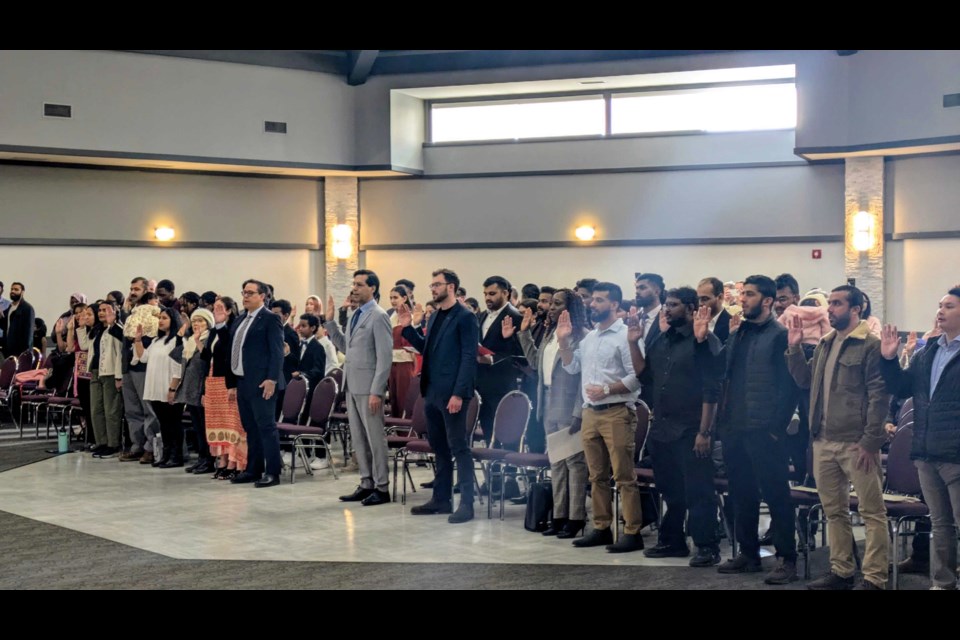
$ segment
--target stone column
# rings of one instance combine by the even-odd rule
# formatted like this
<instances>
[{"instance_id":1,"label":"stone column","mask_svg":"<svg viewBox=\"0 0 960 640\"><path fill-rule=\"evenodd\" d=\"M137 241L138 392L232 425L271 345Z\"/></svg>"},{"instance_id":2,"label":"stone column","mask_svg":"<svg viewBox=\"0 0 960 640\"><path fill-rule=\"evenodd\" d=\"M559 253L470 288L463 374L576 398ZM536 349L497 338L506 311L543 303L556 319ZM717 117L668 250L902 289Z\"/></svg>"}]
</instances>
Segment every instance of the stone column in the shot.
<instances>
[{"instance_id":1,"label":"stone column","mask_svg":"<svg viewBox=\"0 0 960 640\"><path fill-rule=\"evenodd\" d=\"M326 294L333 296L338 307L351 291L352 275L359 268L359 220L358 179L351 177L326 177L324 181L325 269ZM344 224L349 230L349 239L345 242L340 238L334 238L335 228ZM349 256L345 258L336 257L335 252L345 250L345 245L349 247ZM327 318L331 318L327 309Z\"/></svg>"},{"instance_id":2,"label":"stone column","mask_svg":"<svg viewBox=\"0 0 960 640\"><path fill-rule=\"evenodd\" d=\"M871 301L871 313L883 322L885 317L885 269L884 246L884 157L864 157L860 158L846 158L845 163L845 278L855 278L857 287L867 294Z\"/></svg>"}]
</instances>

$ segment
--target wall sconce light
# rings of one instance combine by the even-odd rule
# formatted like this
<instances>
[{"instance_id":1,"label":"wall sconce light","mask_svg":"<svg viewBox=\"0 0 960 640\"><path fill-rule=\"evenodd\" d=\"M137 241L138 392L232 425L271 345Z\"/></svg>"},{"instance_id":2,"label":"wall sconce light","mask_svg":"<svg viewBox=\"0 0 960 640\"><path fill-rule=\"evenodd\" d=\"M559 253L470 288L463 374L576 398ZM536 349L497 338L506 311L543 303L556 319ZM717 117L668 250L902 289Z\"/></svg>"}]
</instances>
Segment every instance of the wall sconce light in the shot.
<instances>
[{"instance_id":1,"label":"wall sconce light","mask_svg":"<svg viewBox=\"0 0 960 640\"><path fill-rule=\"evenodd\" d=\"M166 226L163 226L155 228L154 233L156 240L161 241L168 241L172 240L175 236L175 231L173 228Z\"/></svg>"},{"instance_id":2,"label":"wall sconce light","mask_svg":"<svg viewBox=\"0 0 960 640\"><path fill-rule=\"evenodd\" d=\"M852 242L855 250L862 252L871 250L874 246L874 218L868 211L861 211L853 216L853 233Z\"/></svg>"},{"instance_id":3,"label":"wall sconce light","mask_svg":"<svg viewBox=\"0 0 960 640\"><path fill-rule=\"evenodd\" d=\"M594 239L596 232L595 227L587 225L583 225L575 229L575 235L578 240L585 241L590 241Z\"/></svg>"},{"instance_id":4,"label":"wall sconce light","mask_svg":"<svg viewBox=\"0 0 960 640\"><path fill-rule=\"evenodd\" d=\"M332 252L335 258L341 260L345 260L351 257L353 249L352 244L352 230L349 225L341 224L333 226L332 233L333 243Z\"/></svg>"}]
</instances>

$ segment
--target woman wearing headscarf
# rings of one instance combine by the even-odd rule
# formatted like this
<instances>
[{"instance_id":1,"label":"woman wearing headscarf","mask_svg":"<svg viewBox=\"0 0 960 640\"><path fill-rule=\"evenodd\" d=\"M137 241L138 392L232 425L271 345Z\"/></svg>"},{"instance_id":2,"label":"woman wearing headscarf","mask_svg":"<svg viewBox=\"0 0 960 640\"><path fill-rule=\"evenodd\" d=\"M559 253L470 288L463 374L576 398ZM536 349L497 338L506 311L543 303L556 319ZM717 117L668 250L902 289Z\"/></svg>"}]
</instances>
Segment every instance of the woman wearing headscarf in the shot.
<instances>
[{"instance_id":1,"label":"woman wearing headscarf","mask_svg":"<svg viewBox=\"0 0 960 640\"><path fill-rule=\"evenodd\" d=\"M184 470L189 473L202 474L214 471L213 458L210 453L206 437L205 412L201 402L208 366L201 356L215 323L213 313L203 308L198 308L191 313L190 324L192 333L188 336L178 338L179 345L172 354L180 359L182 367L178 390L175 398L175 402L184 403L191 419L197 442L198 462Z\"/></svg>"}]
</instances>

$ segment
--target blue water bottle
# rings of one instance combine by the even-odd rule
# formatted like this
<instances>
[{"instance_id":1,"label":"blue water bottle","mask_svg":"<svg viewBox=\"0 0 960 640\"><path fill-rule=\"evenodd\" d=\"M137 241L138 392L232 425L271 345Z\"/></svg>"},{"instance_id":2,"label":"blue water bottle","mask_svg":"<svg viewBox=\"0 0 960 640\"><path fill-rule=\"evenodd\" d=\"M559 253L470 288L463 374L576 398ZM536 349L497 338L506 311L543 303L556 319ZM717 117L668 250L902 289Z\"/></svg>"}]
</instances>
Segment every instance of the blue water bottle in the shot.
<instances>
[{"instance_id":1,"label":"blue water bottle","mask_svg":"<svg viewBox=\"0 0 960 640\"><path fill-rule=\"evenodd\" d=\"M66 453L70 451L69 442L69 433L65 426L61 426L58 431L58 453Z\"/></svg>"}]
</instances>

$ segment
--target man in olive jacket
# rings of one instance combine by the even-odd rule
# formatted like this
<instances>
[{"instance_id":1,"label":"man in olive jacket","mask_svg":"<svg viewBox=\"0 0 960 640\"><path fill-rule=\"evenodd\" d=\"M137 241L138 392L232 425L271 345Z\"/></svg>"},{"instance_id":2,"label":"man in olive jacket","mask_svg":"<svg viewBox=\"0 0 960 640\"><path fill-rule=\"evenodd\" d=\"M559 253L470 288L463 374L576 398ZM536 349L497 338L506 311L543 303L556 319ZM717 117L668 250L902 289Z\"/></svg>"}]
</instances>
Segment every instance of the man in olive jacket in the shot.
<instances>
[{"instance_id":1,"label":"man in olive jacket","mask_svg":"<svg viewBox=\"0 0 960 640\"><path fill-rule=\"evenodd\" d=\"M853 589L855 568L852 552L853 537L849 512L849 487L852 482L859 500L859 511L866 528L866 548L862 567L865 589L885 589L888 575L888 537L880 463L880 448L885 442L884 423L889 401L880 369L880 341L860 318L864 300L862 292L854 286L845 285L833 289L828 300L828 317L833 330L818 343L811 360L807 362L801 347L803 335L800 319L795 317L789 329L786 357L790 373L800 387L810 389L810 429L813 439L813 468L819 495L828 521L827 532L830 550L831 573L808 583L808 588L818 590Z\"/></svg>"}]
</instances>

